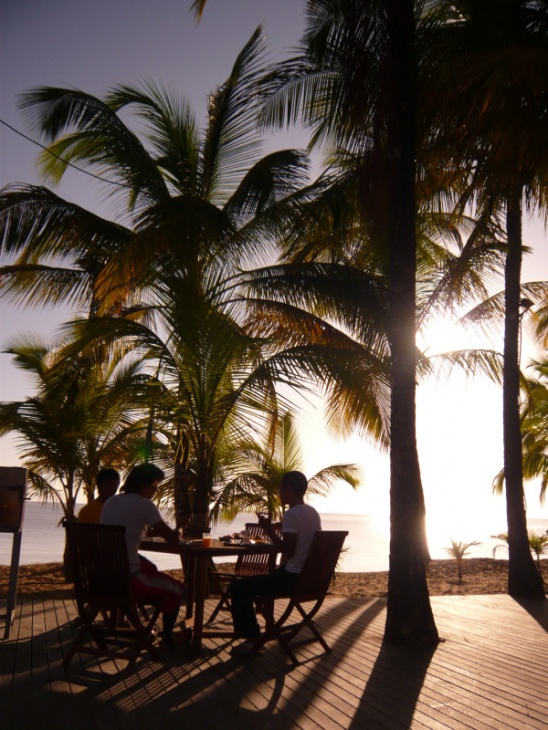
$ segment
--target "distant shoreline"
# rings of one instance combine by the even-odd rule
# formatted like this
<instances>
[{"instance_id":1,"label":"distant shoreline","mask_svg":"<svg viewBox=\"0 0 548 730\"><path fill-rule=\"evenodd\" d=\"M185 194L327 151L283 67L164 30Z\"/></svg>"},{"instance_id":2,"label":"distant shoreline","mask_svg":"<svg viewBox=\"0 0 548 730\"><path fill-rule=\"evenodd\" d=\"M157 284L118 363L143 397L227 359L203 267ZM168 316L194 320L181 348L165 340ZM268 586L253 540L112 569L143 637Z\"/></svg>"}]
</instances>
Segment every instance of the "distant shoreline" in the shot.
<instances>
[{"instance_id":1,"label":"distant shoreline","mask_svg":"<svg viewBox=\"0 0 548 730\"><path fill-rule=\"evenodd\" d=\"M454 560L434 560L430 563L427 574L430 595L481 595L507 593L508 561L503 559L481 558L469 558L464 560L463 571L463 583L457 581L457 566ZM64 582L61 563L41 563L19 566L18 595L20 599L39 598L65 598L71 596L72 586ZM336 574L330 590L331 595L351 598L382 597L387 595L388 571L378 572L343 572ZM0 565L0 598L6 598L9 575L9 566ZM541 559L541 567L545 588L548 589L548 559ZM178 575L181 571L166 571Z\"/></svg>"}]
</instances>

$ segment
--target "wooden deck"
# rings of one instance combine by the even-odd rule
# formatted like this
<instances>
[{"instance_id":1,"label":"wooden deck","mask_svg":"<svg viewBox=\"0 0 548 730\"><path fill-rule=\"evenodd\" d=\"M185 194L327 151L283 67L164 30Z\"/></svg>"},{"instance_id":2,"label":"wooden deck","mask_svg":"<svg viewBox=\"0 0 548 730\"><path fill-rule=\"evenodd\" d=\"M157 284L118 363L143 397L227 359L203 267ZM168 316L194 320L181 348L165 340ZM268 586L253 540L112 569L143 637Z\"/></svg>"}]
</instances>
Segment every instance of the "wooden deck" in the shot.
<instances>
[{"instance_id":1,"label":"wooden deck","mask_svg":"<svg viewBox=\"0 0 548 730\"><path fill-rule=\"evenodd\" d=\"M93 657L75 658L67 675L60 664L71 640L75 609L71 600L27 601L18 606L11 636L0 648L0 724L3 730L74 730L122 730L221 729L325 728L398 729L492 728L496 730L547 729L548 721L548 601L517 602L504 595L431 598L438 628L445 640L431 653L381 646L386 604L382 599L328 599L317 621L333 650L329 655L319 655L317 643L298 649L304 663L293 669L275 644L268 647L257 659L243 664L229 656L227 639L207 639L205 657L191 660L179 654L165 665L139 660L136 674L128 679L122 677L123 664L97 663Z\"/></svg>"}]
</instances>

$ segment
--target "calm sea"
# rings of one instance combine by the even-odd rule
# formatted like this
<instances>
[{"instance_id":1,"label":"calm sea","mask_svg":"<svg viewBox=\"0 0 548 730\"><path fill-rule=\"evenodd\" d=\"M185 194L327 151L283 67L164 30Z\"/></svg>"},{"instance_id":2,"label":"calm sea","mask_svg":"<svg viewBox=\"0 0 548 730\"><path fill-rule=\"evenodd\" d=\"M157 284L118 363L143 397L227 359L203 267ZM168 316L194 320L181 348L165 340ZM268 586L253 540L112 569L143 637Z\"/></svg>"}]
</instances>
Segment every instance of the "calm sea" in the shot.
<instances>
[{"instance_id":1,"label":"calm sea","mask_svg":"<svg viewBox=\"0 0 548 730\"><path fill-rule=\"evenodd\" d=\"M365 515L335 514L321 514L323 529L336 530L348 530L349 534L345 544L345 550L341 562L341 568L347 572L376 571L387 570L389 549L388 526L379 523L375 518ZM21 564L60 562L62 558L64 542L64 531L58 524L62 514L60 509L55 505L43 505L37 502L26 502L21 557ZM218 523L212 530L214 537L242 530L246 521L253 521L253 516L241 515L232 523ZM469 553L469 557L491 557L493 548L499 541L494 540L488 535L480 535L475 538L483 543L471 549ZM9 564L11 560L12 535L0 533L0 564ZM152 558L161 569L177 568L181 565L177 556L154 554ZM530 530L543 534L548 528L548 519L530 519L528 525ZM432 558L448 558L443 546L437 547L431 544ZM499 553L500 558L505 557L505 552L502 548Z\"/></svg>"}]
</instances>

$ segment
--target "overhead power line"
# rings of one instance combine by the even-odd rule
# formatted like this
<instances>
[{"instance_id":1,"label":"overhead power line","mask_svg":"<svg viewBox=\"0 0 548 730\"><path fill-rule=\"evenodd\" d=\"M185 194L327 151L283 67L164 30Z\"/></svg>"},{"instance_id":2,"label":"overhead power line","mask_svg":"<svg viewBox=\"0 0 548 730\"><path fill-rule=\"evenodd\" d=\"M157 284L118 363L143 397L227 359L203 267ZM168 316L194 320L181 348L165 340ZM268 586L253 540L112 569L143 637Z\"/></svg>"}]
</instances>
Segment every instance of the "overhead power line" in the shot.
<instances>
[{"instance_id":1,"label":"overhead power line","mask_svg":"<svg viewBox=\"0 0 548 730\"><path fill-rule=\"evenodd\" d=\"M0 123L16 134L47 152L47 153L79 172L105 183L129 189L132 188L128 185L120 182L109 180L81 168L66 160L52 151L44 145L25 134L6 122L0 118Z\"/></svg>"}]
</instances>

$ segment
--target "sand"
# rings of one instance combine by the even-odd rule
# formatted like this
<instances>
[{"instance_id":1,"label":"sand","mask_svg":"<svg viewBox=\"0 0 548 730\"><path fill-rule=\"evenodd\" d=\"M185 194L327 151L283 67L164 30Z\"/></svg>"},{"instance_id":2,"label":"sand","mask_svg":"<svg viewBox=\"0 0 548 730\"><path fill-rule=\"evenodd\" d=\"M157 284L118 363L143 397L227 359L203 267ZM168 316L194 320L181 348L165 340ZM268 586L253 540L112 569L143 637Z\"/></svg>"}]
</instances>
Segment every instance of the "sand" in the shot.
<instances>
[{"instance_id":1,"label":"sand","mask_svg":"<svg viewBox=\"0 0 548 730\"><path fill-rule=\"evenodd\" d=\"M463 580L459 584L456 562L452 560L435 560L430 563L427 576L430 595L453 595L494 594L507 592L507 580L508 560L481 558L471 558L464 561ZM46 598L66 597L71 595L71 585L64 582L61 564L57 563L22 565L19 570L18 589L18 597L23 598L35 597ZM331 587L331 595L347 597L386 597L388 576L387 572L347 573L342 572L336 574ZM0 565L0 598L6 598L9 575L9 566ZM545 587L548 588L548 560L542 559L541 566ZM179 577L180 571L167 571Z\"/></svg>"}]
</instances>

